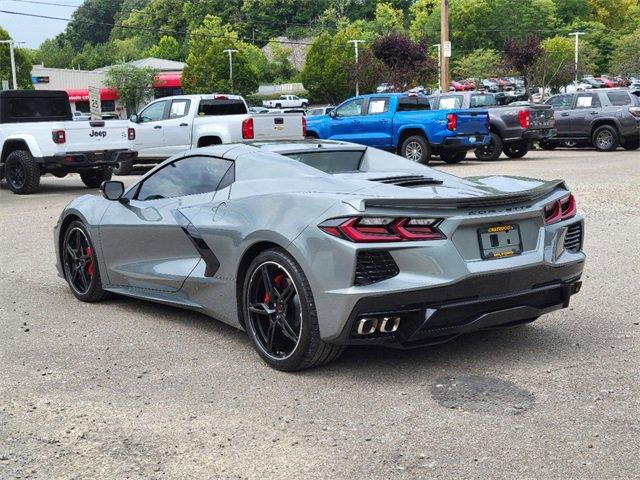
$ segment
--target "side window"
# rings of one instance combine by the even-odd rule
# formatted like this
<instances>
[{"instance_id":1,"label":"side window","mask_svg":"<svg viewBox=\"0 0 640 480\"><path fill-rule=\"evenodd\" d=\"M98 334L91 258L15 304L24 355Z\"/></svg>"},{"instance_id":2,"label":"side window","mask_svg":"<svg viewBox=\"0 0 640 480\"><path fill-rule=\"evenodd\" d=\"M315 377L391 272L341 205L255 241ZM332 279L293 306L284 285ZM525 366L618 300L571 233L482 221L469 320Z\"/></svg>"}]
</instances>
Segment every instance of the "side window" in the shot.
<instances>
[{"instance_id":1,"label":"side window","mask_svg":"<svg viewBox=\"0 0 640 480\"><path fill-rule=\"evenodd\" d=\"M571 108L572 105L573 95L569 94L570 95L557 95L552 97L548 99L545 103L554 107L555 110L562 110Z\"/></svg>"},{"instance_id":2,"label":"side window","mask_svg":"<svg viewBox=\"0 0 640 480\"><path fill-rule=\"evenodd\" d=\"M600 108L601 106L600 101L597 94L578 94L575 109L596 108Z\"/></svg>"},{"instance_id":3,"label":"side window","mask_svg":"<svg viewBox=\"0 0 640 480\"><path fill-rule=\"evenodd\" d=\"M607 96L612 106L621 106L632 105L632 101L630 95L625 91L610 91L612 92L607 92Z\"/></svg>"},{"instance_id":4,"label":"side window","mask_svg":"<svg viewBox=\"0 0 640 480\"><path fill-rule=\"evenodd\" d=\"M189 111L190 104L190 100L186 99L181 99L177 100L173 100L171 104L169 115L169 119L174 119L183 117L187 115Z\"/></svg>"},{"instance_id":5,"label":"side window","mask_svg":"<svg viewBox=\"0 0 640 480\"><path fill-rule=\"evenodd\" d=\"M339 117L357 116L361 115L364 101L365 100L360 98L349 101L344 104L336 109L336 116Z\"/></svg>"},{"instance_id":6,"label":"side window","mask_svg":"<svg viewBox=\"0 0 640 480\"><path fill-rule=\"evenodd\" d=\"M167 102L165 101L160 101L150 105L140 112L139 118L140 123L144 123L158 121L163 119L165 107Z\"/></svg>"},{"instance_id":7,"label":"side window","mask_svg":"<svg viewBox=\"0 0 640 480\"><path fill-rule=\"evenodd\" d=\"M440 97L438 109L445 109L445 110L461 108L462 104L463 97L458 95L459 96L444 96Z\"/></svg>"},{"instance_id":8,"label":"side window","mask_svg":"<svg viewBox=\"0 0 640 480\"><path fill-rule=\"evenodd\" d=\"M372 115L384 113L388 111L389 107L389 98L370 98L367 111L367 115Z\"/></svg>"},{"instance_id":9,"label":"side window","mask_svg":"<svg viewBox=\"0 0 640 480\"><path fill-rule=\"evenodd\" d=\"M202 156L196 156L179 159L167 165L145 180L139 188L135 198L142 201L177 197L212 192L216 191L222 179L234 162L227 160Z\"/></svg>"}]
</instances>

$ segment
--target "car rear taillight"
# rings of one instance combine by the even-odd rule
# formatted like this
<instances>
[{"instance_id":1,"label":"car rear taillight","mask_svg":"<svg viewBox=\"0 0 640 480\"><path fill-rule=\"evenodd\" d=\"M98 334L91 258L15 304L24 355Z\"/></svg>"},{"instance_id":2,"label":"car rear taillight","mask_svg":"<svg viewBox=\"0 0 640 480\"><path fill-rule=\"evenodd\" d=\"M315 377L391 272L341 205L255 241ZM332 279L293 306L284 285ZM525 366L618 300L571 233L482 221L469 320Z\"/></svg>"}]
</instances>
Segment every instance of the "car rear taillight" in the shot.
<instances>
[{"instance_id":1,"label":"car rear taillight","mask_svg":"<svg viewBox=\"0 0 640 480\"><path fill-rule=\"evenodd\" d=\"M254 123L253 118L247 118L243 120L242 125L242 138L245 139L253 139L254 137Z\"/></svg>"},{"instance_id":2,"label":"car rear taillight","mask_svg":"<svg viewBox=\"0 0 640 480\"><path fill-rule=\"evenodd\" d=\"M455 114L449 113L451 114L447 114L446 119L447 117L447 129L452 131L456 130L457 126L457 115Z\"/></svg>"},{"instance_id":3,"label":"car rear taillight","mask_svg":"<svg viewBox=\"0 0 640 480\"><path fill-rule=\"evenodd\" d=\"M128 140L132 141L135 140L136 137L135 130L134 128L128 128Z\"/></svg>"},{"instance_id":4,"label":"car rear taillight","mask_svg":"<svg viewBox=\"0 0 640 480\"><path fill-rule=\"evenodd\" d=\"M66 134L64 130L53 130L52 133L52 139L54 143L58 144L62 144L66 142Z\"/></svg>"},{"instance_id":5,"label":"car rear taillight","mask_svg":"<svg viewBox=\"0 0 640 480\"><path fill-rule=\"evenodd\" d=\"M329 235L358 243L393 242L431 240L437 240L447 238L437 227L443 219L426 218L364 217L352 217L350 218L338 218L328 220L319 225L319 228Z\"/></svg>"},{"instance_id":6,"label":"car rear taillight","mask_svg":"<svg viewBox=\"0 0 640 480\"><path fill-rule=\"evenodd\" d=\"M629 113L633 116L637 118L640 118L640 107L629 107Z\"/></svg>"},{"instance_id":7,"label":"car rear taillight","mask_svg":"<svg viewBox=\"0 0 640 480\"><path fill-rule=\"evenodd\" d=\"M303 137L306 137L307 131L307 121L305 116L303 114L302 119L302 133Z\"/></svg>"},{"instance_id":8,"label":"car rear taillight","mask_svg":"<svg viewBox=\"0 0 640 480\"><path fill-rule=\"evenodd\" d=\"M531 120L530 111L525 109L523 109L518 111L518 121L521 127L524 128L530 128L531 124Z\"/></svg>"},{"instance_id":9,"label":"car rear taillight","mask_svg":"<svg viewBox=\"0 0 640 480\"><path fill-rule=\"evenodd\" d=\"M545 206L544 211L544 223L547 225L568 219L576 215L577 209L575 198L571 193L569 196L554 202Z\"/></svg>"}]
</instances>

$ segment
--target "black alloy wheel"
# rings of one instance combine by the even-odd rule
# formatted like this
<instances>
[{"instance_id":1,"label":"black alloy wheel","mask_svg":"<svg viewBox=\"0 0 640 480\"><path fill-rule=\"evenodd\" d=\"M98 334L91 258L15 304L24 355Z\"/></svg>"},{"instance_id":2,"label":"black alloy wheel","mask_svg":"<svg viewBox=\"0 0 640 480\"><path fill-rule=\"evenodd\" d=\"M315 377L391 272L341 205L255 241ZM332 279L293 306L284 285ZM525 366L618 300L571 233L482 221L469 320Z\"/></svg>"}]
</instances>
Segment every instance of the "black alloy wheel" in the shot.
<instances>
[{"instance_id":1,"label":"black alloy wheel","mask_svg":"<svg viewBox=\"0 0 640 480\"><path fill-rule=\"evenodd\" d=\"M4 171L4 175L11 191L17 194L29 194L35 192L39 187L41 174L39 166L35 161L30 152L22 150L16 150L7 155Z\"/></svg>"},{"instance_id":2,"label":"black alloy wheel","mask_svg":"<svg viewBox=\"0 0 640 480\"><path fill-rule=\"evenodd\" d=\"M514 159L518 159L523 157L529 152L530 146L529 141L521 141L517 142L511 142L504 145L503 150L504 154L509 158Z\"/></svg>"},{"instance_id":3,"label":"black alloy wheel","mask_svg":"<svg viewBox=\"0 0 640 480\"><path fill-rule=\"evenodd\" d=\"M503 143L501 138L495 133L490 132L491 140L488 144L482 145L474 150L474 153L477 158L482 161L495 161L499 159L503 149Z\"/></svg>"}]
</instances>

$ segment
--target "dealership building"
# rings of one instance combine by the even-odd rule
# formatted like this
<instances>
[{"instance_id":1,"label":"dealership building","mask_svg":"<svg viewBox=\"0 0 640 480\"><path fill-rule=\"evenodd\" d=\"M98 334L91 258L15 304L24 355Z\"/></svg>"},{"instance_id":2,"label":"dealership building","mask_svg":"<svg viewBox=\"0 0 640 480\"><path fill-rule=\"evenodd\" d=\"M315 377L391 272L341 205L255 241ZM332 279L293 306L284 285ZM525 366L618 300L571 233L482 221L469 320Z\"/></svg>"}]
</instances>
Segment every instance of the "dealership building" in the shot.
<instances>
[{"instance_id":1,"label":"dealership building","mask_svg":"<svg viewBox=\"0 0 640 480\"><path fill-rule=\"evenodd\" d=\"M104 114L114 114L121 118L125 118L130 114L136 112L127 112L119 98L117 90L105 86L106 75L111 66L104 67L94 70L83 70L51 68L40 65L34 65L31 72L32 82L36 90L65 90L68 94L72 110L89 113L89 87L98 87L100 91L101 107ZM138 67L150 67L156 69L158 73L153 84L154 92L153 97L158 98L166 96L182 94L182 74L185 64L181 62L155 58L152 57L128 62L128 64Z\"/></svg>"}]
</instances>

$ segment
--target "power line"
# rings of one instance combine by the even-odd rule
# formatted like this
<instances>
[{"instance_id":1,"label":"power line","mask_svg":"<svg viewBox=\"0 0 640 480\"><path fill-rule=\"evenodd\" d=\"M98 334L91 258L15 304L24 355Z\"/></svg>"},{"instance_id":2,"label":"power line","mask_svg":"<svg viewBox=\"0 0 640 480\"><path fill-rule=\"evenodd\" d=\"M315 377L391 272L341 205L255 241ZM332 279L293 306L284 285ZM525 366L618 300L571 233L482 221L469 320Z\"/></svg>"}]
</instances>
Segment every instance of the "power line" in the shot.
<instances>
[{"instance_id":1,"label":"power line","mask_svg":"<svg viewBox=\"0 0 640 480\"><path fill-rule=\"evenodd\" d=\"M18 3L33 4L44 5L64 7L77 8L81 6L83 4L74 4L76 5L70 4L56 3L43 1L33 0L8 0L10 1Z\"/></svg>"}]
</instances>

